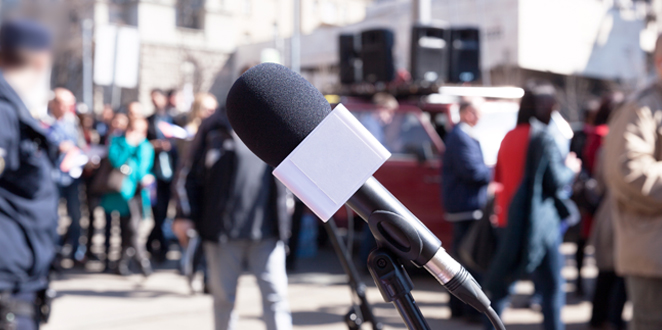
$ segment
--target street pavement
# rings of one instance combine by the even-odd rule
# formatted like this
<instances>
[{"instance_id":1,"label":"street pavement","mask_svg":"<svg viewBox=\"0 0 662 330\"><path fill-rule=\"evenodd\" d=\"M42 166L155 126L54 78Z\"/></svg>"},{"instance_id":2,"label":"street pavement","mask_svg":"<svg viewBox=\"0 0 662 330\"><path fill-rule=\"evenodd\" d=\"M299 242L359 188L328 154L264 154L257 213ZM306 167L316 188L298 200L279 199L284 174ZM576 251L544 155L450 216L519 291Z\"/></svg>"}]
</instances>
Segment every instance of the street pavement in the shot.
<instances>
[{"instance_id":1,"label":"street pavement","mask_svg":"<svg viewBox=\"0 0 662 330\"><path fill-rule=\"evenodd\" d=\"M167 266L159 269L148 278L137 275L126 277L80 270L67 270L51 286L59 292L54 302L51 320L41 330L176 330L184 329L213 330L212 301L210 296L198 293L192 295L187 282L175 268L175 262L171 261ZM343 322L343 317L351 306L352 297L341 268L332 250L323 249L315 259L300 259L298 269L289 275L289 293L295 330L334 330L347 329ZM413 294L432 329L483 329L478 325L449 319L450 311L447 305L449 296L435 280L422 273L413 275L415 286ZM238 330L261 330L266 329L261 321L261 297L255 281L251 275L246 274L241 277L238 292L237 311L239 315ZM509 330L540 329L541 314L525 307L528 297L533 291L533 285L527 281L521 281L516 287L516 294L511 307L505 311L503 318ZM406 329L391 303L384 302L368 274L362 278L369 287L367 295L374 308L376 315L386 324L385 329ZM563 319L569 330L584 329L590 316L590 304L568 293L568 304L563 311ZM589 264L583 271L586 277L595 278L596 270L589 259ZM569 280L576 278L576 272L567 266L562 273ZM572 255L575 247L571 244L564 244L562 250L567 256ZM625 313L629 317L632 309L628 306ZM568 290L572 290L572 281L568 281ZM371 329L370 325L364 325L363 329ZM589 280L589 290L593 280ZM572 263L568 257L568 265Z\"/></svg>"}]
</instances>

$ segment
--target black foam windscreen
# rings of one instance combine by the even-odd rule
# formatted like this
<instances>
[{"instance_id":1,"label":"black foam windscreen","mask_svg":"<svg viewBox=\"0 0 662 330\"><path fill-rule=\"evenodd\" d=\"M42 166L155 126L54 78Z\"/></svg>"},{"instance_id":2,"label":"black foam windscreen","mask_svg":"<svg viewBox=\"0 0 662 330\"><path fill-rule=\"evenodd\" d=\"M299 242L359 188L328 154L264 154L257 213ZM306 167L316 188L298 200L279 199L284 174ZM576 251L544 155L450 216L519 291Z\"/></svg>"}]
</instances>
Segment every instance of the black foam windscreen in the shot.
<instances>
[{"instance_id":1,"label":"black foam windscreen","mask_svg":"<svg viewBox=\"0 0 662 330\"><path fill-rule=\"evenodd\" d=\"M270 63L263 63L248 70L234 83L229 92L226 101L227 115L231 125L236 133L251 151L268 164L275 167L295 149L303 140L331 111L331 107L322 94L310 83L303 77L282 65Z\"/></svg>"}]
</instances>

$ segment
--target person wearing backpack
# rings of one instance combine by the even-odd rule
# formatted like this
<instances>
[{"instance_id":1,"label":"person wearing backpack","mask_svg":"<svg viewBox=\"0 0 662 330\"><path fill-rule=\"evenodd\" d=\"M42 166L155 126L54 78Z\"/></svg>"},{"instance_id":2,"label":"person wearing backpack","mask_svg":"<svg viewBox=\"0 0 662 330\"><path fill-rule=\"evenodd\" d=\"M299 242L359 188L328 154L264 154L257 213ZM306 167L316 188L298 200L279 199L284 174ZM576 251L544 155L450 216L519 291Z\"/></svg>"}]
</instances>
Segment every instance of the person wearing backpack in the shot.
<instances>
[{"instance_id":1,"label":"person wearing backpack","mask_svg":"<svg viewBox=\"0 0 662 330\"><path fill-rule=\"evenodd\" d=\"M283 185L275 179L271 173L273 169L263 162L249 150L233 132L222 109L203 121L194 139L179 176L184 182L185 190L177 189L178 213L176 222L185 222L195 227L203 241L204 251L207 261L209 284L214 301L215 330L236 329L236 314L234 310L238 279L245 263L256 278L262 294L264 317L267 330L288 330L292 328L292 320L287 295L287 278L285 262L286 254L285 243L290 235L291 215L288 209L292 197Z\"/></svg>"}]
</instances>

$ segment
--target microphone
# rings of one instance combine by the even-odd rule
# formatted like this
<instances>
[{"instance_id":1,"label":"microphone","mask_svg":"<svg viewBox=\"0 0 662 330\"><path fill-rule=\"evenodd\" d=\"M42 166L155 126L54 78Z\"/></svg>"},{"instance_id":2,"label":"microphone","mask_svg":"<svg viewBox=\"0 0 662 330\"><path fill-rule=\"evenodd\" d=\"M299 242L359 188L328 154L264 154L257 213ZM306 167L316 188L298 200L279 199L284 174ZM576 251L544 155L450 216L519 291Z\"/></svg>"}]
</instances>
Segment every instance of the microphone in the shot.
<instances>
[{"instance_id":1,"label":"microphone","mask_svg":"<svg viewBox=\"0 0 662 330\"><path fill-rule=\"evenodd\" d=\"M379 245L389 250L402 259L409 260L419 267L423 267L454 295L478 310L488 315L498 329L504 328L482 290L473 277L441 247L441 241L418 219L371 175L390 157L390 154L341 103L333 110L322 94L311 84L300 75L279 64L263 63L248 70L233 84L227 96L226 105L227 115L233 129L248 148L266 163L276 168L273 174L323 220L327 220L345 203L367 222Z\"/></svg>"}]
</instances>

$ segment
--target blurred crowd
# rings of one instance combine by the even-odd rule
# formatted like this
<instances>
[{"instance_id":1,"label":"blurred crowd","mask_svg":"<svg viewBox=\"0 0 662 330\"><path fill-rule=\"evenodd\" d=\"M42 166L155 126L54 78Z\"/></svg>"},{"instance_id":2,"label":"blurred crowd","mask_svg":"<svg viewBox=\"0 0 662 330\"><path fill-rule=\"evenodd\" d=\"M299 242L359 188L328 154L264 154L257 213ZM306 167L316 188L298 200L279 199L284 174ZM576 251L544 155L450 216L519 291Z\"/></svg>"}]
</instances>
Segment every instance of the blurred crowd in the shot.
<instances>
[{"instance_id":1,"label":"blurred crowd","mask_svg":"<svg viewBox=\"0 0 662 330\"><path fill-rule=\"evenodd\" d=\"M167 217L180 154L187 154L191 141L202 121L216 111L218 104L214 96L207 93L197 93L189 111L181 112L176 110L181 99L179 90L164 91L157 89L151 92L153 110L149 117L139 102L131 102L117 110L106 104L98 117L82 104L77 104L74 95L64 88L56 88L48 107L49 117L42 121L48 128L48 136L59 143L59 149L63 156L55 176L62 201L66 204L66 212L69 222L60 242L59 259L71 259L75 265L82 265L91 260L104 262L104 269L124 275L130 274L129 262L134 259L146 276L151 273L150 261L144 252L148 252L157 263L164 262L168 251L169 243L164 232L164 223ZM104 250L97 252L93 249L95 210L98 206L105 212ZM113 219L118 219L123 242L121 257L117 260L110 260L110 238ZM144 245L138 243L138 230L140 221L145 218L153 218L154 225ZM88 219L85 233L81 229L81 210L85 211L84 218ZM75 168L76 162L83 165L80 171Z\"/></svg>"},{"instance_id":2,"label":"blurred crowd","mask_svg":"<svg viewBox=\"0 0 662 330\"><path fill-rule=\"evenodd\" d=\"M197 93L190 107L180 112L181 92L175 89L165 92L159 89L151 91L151 109L146 109L138 102L130 102L117 109L107 106L97 115L83 104L78 104L72 92L64 88L55 88L51 93L47 116L34 118L24 101L41 88L39 83L50 71L52 40L49 30L37 22L26 20L6 20L0 29L0 252L0 330L33 330L48 319L53 292L49 288L49 279L66 265L80 267L94 261L103 265L103 271L125 276L137 271L150 277L153 263L160 264L167 260L171 246L182 255L180 269L191 280L198 269L205 273L204 290L214 296L215 329L234 329L236 316L233 312L238 280L246 264L256 278L262 292L264 317L268 329L290 329L292 324L287 298L286 247L293 205L290 194L271 175L271 169L251 152L232 132L215 97L207 93ZM153 225L146 241L141 234L146 219L152 219ZM120 244L118 254L112 251L118 231ZM101 227L104 235L95 235Z\"/></svg>"},{"instance_id":3,"label":"blurred crowd","mask_svg":"<svg viewBox=\"0 0 662 330\"><path fill-rule=\"evenodd\" d=\"M152 114L147 117L141 103L131 102L117 110L107 105L98 117L76 102L74 95L64 88L56 88L49 104L49 117L41 122L47 129L48 138L58 143L60 154L54 176L61 201L66 207L68 223L60 222L64 226L54 264L56 269L68 260L75 267L83 267L89 262L102 262L105 272L126 276L138 270L145 276L152 274L152 263L165 263L170 249L181 253L179 268L192 281L197 270L205 273L203 290L214 295L217 329L233 328L235 318L233 311L237 282L245 263L257 277L264 299L265 320L269 329L288 329L292 325L286 298L285 245L290 232L291 197L273 177L270 169L233 135L213 94L197 93L189 111L178 111L181 91L156 89L151 92ZM95 211L98 207L104 212L103 250L94 249ZM118 255L111 252L113 227L119 227L121 245ZM153 219L153 226L145 241L141 239L140 230L144 219ZM85 230L81 229L81 218L87 219Z\"/></svg>"},{"instance_id":4,"label":"blurred crowd","mask_svg":"<svg viewBox=\"0 0 662 330\"><path fill-rule=\"evenodd\" d=\"M0 252L0 329L36 329L48 299L48 271L68 263L79 267L91 262L102 264L104 271L125 276L137 271L148 277L154 264L165 263L171 250L182 252L180 270L190 278L198 269L205 273L205 290L213 295L216 329L234 329L237 316L234 311L238 278L246 267L255 277L262 293L264 317L268 329L291 329L292 321L287 300L286 247L290 235L295 202L289 192L271 174L272 169L253 154L233 132L215 96L197 92L190 108L182 111L180 90L151 90L151 106L132 101L116 109L107 104L98 115L78 102L70 90L55 87L48 105L48 117L36 119L30 116L20 98L29 93L37 76L47 70L50 47L47 31L32 21L4 22L0 35ZM453 223L453 252L483 286L498 313L504 311L516 280L532 279L536 287L530 303L540 305L546 330L564 330L561 314L566 299L565 280L560 272L566 263L559 247L570 231L576 231L577 295L590 295L593 303L590 327L597 329L624 329L623 308L628 299L633 305L633 317L629 327L635 330L662 329L662 163L662 79L629 97L614 91L586 104L583 128L575 133L561 115L554 86L538 80L527 84L519 109L516 127L504 136L494 168L486 166L474 128L481 119L481 103L469 99L459 105L459 122L445 136L441 186L446 221ZM396 98L380 92L373 101L379 116L362 121L380 141L390 138L379 134L378 126L398 109ZM581 270L588 245L593 247L598 273L595 291L586 292ZM452 298L451 315L489 324L466 305ZM140 233L145 218L154 221L145 241ZM658 42L655 59L662 78L662 43ZM113 253L113 235L119 231L121 244L118 253ZM67 217L50 218L59 207ZM62 229L58 236L53 235L58 220Z\"/></svg>"},{"instance_id":5,"label":"blurred crowd","mask_svg":"<svg viewBox=\"0 0 662 330\"><path fill-rule=\"evenodd\" d=\"M662 313L659 307L662 294L662 199L661 145L662 105L662 38L659 38L654 55L658 76L652 84L627 96L618 91L608 92L586 103L582 128L574 132L559 113L559 106L554 86L543 81L530 81L520 102L516 127L507 133L501 143L495 167L486 166L473 128L481 119L481 103L471 99L459 106L460 121L446 136L446 150L443 156L442 181L443 202L447 212L445 219L453 223L453 252L481 283L499 314L505 309L517 279L531 279L536 287L527 305L539 307L544 317L543 329L560 330L566 327L560 315L566 300L566 280L561 274L567 260L560 250L563 240L576 242L575 266L578 272L573 291L580 298L588 297L593 303L589 329L662 329ZM587 292L582 270L589 245L592 249L598 273L593 292ZM452 298L450 304L453 316L486 323L486 329L493 329L490 324L469 307ZM626 301L632 302L633 314L629 325L622 319Z\"/></svg>"}]
</instances>

